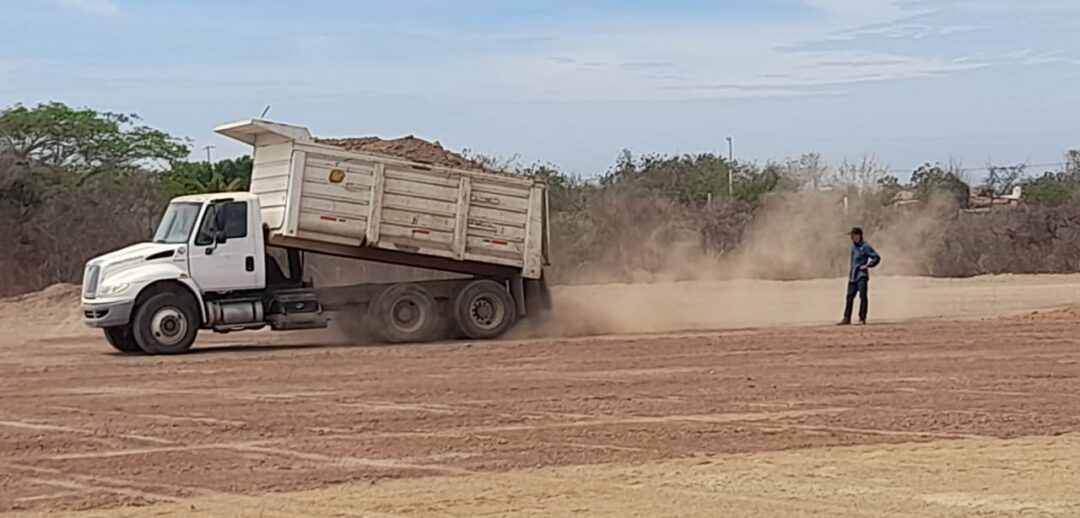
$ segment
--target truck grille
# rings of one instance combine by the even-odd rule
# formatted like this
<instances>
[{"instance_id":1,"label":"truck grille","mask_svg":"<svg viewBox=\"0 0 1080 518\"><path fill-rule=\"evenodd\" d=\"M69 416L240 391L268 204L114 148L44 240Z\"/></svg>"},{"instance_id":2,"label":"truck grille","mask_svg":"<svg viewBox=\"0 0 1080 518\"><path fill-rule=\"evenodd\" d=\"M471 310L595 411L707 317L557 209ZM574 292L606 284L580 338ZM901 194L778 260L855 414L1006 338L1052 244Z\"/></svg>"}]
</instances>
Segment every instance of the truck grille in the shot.
<instances>
[{"instance_id":1,"label":"truck grille","mask_svg":"<svg viewBox=\"0 0 1080 518\"><path fill-rule=\"evenodd\" d=\"M86 299L91 299L95 298L100 275L100 266L96 265L92 265L87 270L83 282L83 297Z\"/></svg>"}]
</instances>

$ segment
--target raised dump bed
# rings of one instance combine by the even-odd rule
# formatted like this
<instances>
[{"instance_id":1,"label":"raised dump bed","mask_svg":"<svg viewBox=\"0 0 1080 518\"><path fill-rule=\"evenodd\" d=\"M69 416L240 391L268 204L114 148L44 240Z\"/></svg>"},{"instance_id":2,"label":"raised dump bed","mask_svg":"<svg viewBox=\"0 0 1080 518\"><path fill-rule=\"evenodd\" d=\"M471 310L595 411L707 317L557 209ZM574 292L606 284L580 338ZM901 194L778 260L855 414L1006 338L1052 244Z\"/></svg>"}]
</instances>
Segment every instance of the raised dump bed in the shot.
<instances>
[{"instance_id":1,"label":"raised dump bed","mask_svg":"<svg viewBox=\"0 0 1080 518\"><path fill-rule=\"evenodd\" d=\"M254 166L250 191L259 197L264 221L269 228L269 244L304 250L479 275L512 269L526 279L540 279L546 262L548 235L545 184L525 177L480 170L449 167L360 152L318 142L306 128L259 120L250 120L216 128L217 132L253 146Z\"/></svg>"}]
</instances>

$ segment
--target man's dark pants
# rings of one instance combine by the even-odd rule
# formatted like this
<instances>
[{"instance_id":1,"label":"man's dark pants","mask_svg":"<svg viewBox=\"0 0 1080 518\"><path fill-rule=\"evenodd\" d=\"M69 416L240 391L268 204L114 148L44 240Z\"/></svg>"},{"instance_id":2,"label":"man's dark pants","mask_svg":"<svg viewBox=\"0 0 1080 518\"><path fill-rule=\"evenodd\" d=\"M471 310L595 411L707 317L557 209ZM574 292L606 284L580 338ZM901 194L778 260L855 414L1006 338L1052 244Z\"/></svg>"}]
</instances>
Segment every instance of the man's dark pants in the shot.
<instances>
[{"instance_id":1,"label":"man's dark pants","mask_svg":"<svg viewBox=\"0 0 1080 518\"><path fill-rule=\"evenodd\" d=\"M846 305L844 315L844 322L851 322L854 300L857 293L860 297L860 303L859 318L860 322L866 322L868 314L868 277L863 277L856 281L848 283L846 298Z\"/></svg>"}]
</instances>

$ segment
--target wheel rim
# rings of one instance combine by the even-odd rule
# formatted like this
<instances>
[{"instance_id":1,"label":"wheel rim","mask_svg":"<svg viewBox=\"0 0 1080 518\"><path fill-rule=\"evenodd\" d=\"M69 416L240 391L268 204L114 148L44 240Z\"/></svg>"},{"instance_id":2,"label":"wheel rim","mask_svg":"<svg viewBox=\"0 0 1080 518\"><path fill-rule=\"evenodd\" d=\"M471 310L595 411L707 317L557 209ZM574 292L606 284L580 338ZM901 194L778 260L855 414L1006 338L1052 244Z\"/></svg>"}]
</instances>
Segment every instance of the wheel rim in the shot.
<instances>
[{"instance_id":1,"label":"wheel rim","mask_svg":"<svg viewBox=\"0 0 1080 518\"><path fill-rule=\"evenodd\" d=\"M404 332L414 332L418 330L423 326L426 319L422 308L414 299L406 298L395 302L390 311L391 322L394 327Z\"/></svg>"},{"instance_id":2,"label":"wheel rim","mask_svg":"<svg viewBox=\"0 0 1080 518\"><path fill-rule=\"evenodd\" d=\"M481 295L476 297L471 301L469 314L471 319L475 325L485 330L492 330L498 328L505 319L506 309L502 303L494 297L486 295Z\"/></svg>"},{"instance_id":3,"label":"wheel rim","mask_svg":"<svg viewBox=\"0 0 1080 518\"><path fill-rule=\"evenodd\" d=\"M150 329L156 341L165 346L171 346L182 342L187 333L188 325L188 321L184 313L177 308L171 307L167 307L159 310L152 319Z\"/></svg>"}]
</instances>

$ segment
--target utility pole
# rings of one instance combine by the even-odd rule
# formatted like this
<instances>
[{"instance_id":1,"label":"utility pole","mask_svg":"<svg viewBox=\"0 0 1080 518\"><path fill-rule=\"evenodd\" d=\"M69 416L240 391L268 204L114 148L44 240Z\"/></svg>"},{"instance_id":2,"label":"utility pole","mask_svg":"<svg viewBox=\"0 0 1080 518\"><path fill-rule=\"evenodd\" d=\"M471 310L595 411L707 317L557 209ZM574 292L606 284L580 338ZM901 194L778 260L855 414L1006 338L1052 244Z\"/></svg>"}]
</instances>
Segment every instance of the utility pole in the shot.
<instances>
[{"instance_id":1,"label":"utility pole","mask_svg":"<svg viewBox=\"0 0 1080 518\"><path fill-rule=\"evenodd\" d=\"M208 145L203 148L206 152L206 160L208 165L212 165L212 161L211 150L216 148L212 145Z\"/></svg>"},{"instance_id":2,"label":"utility pole","mask_svg":"<svg viewBox=\"0 0 1080 518\"><path fill-rule=\"evenodd\" d=\"M729 194L729 198L733 198L733 168L734 164L733 155L733 137L729 136L728 135L727 140L729 150L728 157L728 172Z\"/></svg>"}]
</instances>

